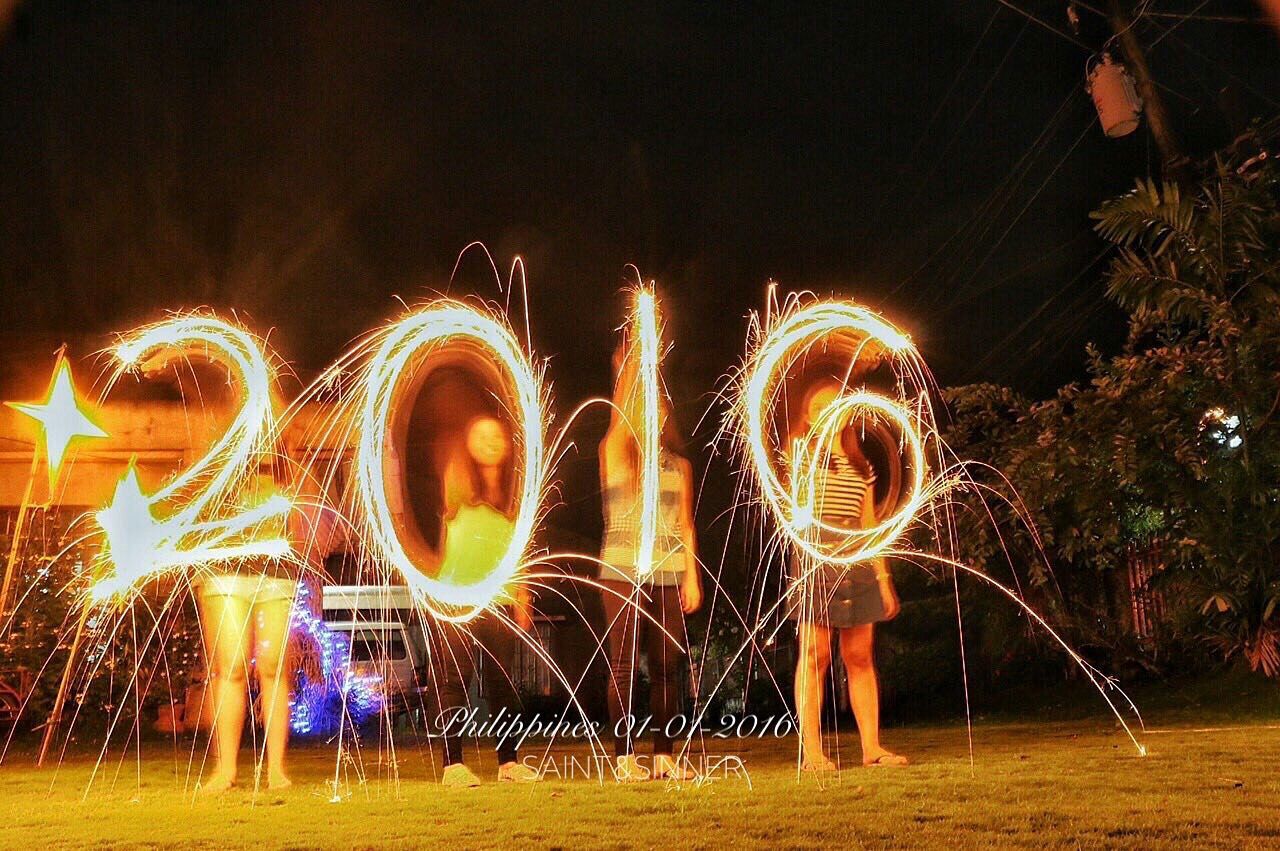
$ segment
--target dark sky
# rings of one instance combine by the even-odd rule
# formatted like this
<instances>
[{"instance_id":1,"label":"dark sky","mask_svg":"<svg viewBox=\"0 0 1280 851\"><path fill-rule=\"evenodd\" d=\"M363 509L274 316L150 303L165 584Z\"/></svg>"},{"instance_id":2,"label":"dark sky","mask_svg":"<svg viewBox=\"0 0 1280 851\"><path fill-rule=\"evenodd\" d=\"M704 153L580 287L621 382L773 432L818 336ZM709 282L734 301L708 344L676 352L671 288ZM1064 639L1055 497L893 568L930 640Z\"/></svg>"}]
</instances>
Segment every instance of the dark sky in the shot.
<instances>
[{"instance_id":1,"label":"dark sky","mask_svg":"<svg viewBox=\"0 0 1280 851\"><path fill-rule=\"evenodd\" d=\"M1145 130L1119 141L1104 139L1082 84L1088 53L992 0L899 3L638 5L581 12L535 10L532 4L407 4L400 2L210 3L27 2L0 50L0 280L7 351L47 350L64 338L86 348L167 308L205 306L240 310L304 371L327 364L350 339L397 312L394 294L411 300L446 285L458 251L482 239L504 265L518 251L529 261L535 348L550 356L560 409L604 389L626 262L657 279L668 300L676 345L667 376L688 421L742 352L746 311L760 306L765 280L853 296L881 309L913 333L943 384L991 379L1040 393L1080 374L1086 340L1117 341L1121 318L1104 303L1086 213L1156 164ZM1139 37L1155 44L1150 59L1191 150L1204 153L1232 136L1217 93L1230 82L1245 115L1274 111L1280 80L1275 34L1262 26L1148 17L1138 24ZM1258 17L1253 3L1169 0L1149 9ZM480 262L470 262L453 291L497 295ZM1065 31L1065 3L1020 0L1019 5Z\"/></svg>"}]
</instances>

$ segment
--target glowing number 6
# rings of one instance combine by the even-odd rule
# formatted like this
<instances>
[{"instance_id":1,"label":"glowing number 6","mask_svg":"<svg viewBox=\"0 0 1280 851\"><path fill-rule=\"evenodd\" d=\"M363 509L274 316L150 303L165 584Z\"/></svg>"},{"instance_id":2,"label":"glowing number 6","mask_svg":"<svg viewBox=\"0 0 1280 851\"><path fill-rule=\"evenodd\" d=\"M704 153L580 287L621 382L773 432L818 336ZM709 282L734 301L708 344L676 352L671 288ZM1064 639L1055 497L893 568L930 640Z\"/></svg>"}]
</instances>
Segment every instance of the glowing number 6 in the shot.
<instances>
[{"instance_id":1,"label":"glowing number 6","mask_svg":"<svg viewBox=\"0 0 1280 851\"><path fill-rule=\"evenodd\" d=\"M467 621L496 598L520 568L537 523L545 479L543 394L539 377L508 325L493 316L459 302L448 300L434 303L405 317L381 333L376 349L362 372L358 394L355 469L357 499L372 552L396 570L403 578L418 601L444 620ZM461 585L441 581L424 573L404 546L396 527L384 473L388 438L397 406L404 403L405 388L411 384L416 365L445 343L467 341L488 352L510 379L518 431L514 438L517 449L518 502L511 541L496 566L476 583Z\"/></svg>"},{"instance_id":2,"label":"glowing number 6","mask_svg":"<svg viewBox=\"0 0 1280 851\"><path fill-rule=\"evenodd\" d=\"M789 369L812 347L835 334L851 335L859 341L853 361L871 341L897 356L915 355L910 340L879 316L853 303L836 301L818 303L786 313L767 331L767 336L749 358L740 385L736 409L750 461L764 501L787 536L810 557L832 564L851 564L877 557L903 532L925 499L925 463L920 421L902 402L863 389L840 396L823 411L803 441L779 454L766 437L775 402ZM897 510L870 529L852 529L824 523L813 509L819 499L816 489L826 441L853 417L862 415L890 422L900 432L911 480ZM785 485L774 466L782 453L790 481Z\"/></svg>"}]
</instances>

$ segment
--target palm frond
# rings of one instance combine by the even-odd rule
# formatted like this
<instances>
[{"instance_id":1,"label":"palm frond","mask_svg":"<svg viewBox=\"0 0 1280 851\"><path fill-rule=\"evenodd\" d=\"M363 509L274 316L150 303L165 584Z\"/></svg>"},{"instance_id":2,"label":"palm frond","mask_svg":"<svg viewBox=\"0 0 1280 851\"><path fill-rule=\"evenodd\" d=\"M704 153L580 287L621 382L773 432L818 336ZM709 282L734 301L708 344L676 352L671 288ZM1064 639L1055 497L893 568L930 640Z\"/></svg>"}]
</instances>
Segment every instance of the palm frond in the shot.
<instances>
[{"instance_id":1,"label":"palm frond","mask_svg":"<svg viewBox=\"0 0 1280 851\"><path fill-rule=\"evenodd\" d=\"M1153 180L1138 179L1134 189L1124 195L1106 202L1090 216L1096 221L1095 229L1103 238L1123 248L1139 247L1157 256L1166 251L1172 242L1181 239L1191 250L1198 250L1200 240L1196 228L1196 207L1193 199L1184 197L1177 185L1167 181L1159 188Z\"/></svg>"}]
</instances>

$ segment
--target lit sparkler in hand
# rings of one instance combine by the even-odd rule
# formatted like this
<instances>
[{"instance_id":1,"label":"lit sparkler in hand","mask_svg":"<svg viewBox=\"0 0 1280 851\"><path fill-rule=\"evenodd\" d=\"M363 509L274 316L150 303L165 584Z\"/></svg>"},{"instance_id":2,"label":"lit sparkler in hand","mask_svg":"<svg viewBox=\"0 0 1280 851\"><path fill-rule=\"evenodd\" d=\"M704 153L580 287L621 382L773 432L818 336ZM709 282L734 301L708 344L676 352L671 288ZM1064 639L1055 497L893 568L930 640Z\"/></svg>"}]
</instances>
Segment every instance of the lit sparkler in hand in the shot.
<instances>
[{"instance_id":1,"label":"lit sparkler in hand","mask_svg":"<svg viewBox=\"0 0 1280 851\"><path fill-rule=\"evenodd\" d=\"M820 302L784 313L770 329L756 329L762 341L747 362L732 412L761 494L780 530L812 559L847 565L875 558L895 542L926 502L924 436L929 428L919 415L927 403L923 386L911 387L911 397L894 399L864 390L847 393L835 400L814 423L808 435L791 447L778 448L770 438L770 422L788 373L816 346L829 345L837 338L846 343L851 360L847 368L851 375L860 359L872 359L884 351L907 364L906 375L918 376L917 354L909 338L876 314L853 303ZM888 423L900 437L911 479L898 509L870 529L848 529L824 523L815 510L818 473L827 461L823 448L851 421ZM820 543L812 532L820 530L840 537L836 543ZM778 468L790 471L786 485Z\"/></svg>"},{"instance_id":2,"label":"lit sparkler in hand","mask_svg":"<svg viewBox=\"0 0 1280 851\"><path fill-rule=\"evenodd\" d=\"M112 502L93 516L105 535L103 578L89 590L94 603L124 598L139 584L170 571L197 571L215 563L254 558L285 558L291 549L283 533L284 519L293 506L289 497L274 493L256 506L245 506L241 501L256 480L259 462L270 457L277 432L271 397L273 371L264 354L262 342L245 330L212 316L178 316L128 334L112 351L117 363L106 390L127 373L154 372L176 357L198 354L225 365L240 389L239 408L230 426L201 459L150 496L143 492L133 463L118 485Z\"/></svg>"}]
</instances>

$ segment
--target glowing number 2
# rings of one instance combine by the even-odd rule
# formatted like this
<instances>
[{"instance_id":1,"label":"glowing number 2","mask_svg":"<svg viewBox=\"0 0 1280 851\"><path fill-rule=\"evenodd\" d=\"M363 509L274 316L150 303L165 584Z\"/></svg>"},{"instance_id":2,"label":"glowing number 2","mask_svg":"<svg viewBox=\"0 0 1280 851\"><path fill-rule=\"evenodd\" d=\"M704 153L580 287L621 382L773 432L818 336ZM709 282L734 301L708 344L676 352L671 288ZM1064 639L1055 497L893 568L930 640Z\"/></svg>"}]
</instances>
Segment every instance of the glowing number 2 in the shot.
<instances>
[{"instance_id":1,"label":"glowing number 2","mask_svg":"<svg viewBox=\"0 0 1280 851\"><path fill-rule=\"evenodd\" d=\"M465 621L494 600L519 569L535 529L545 480L543 395L540 380L510 328L497 318L458 301L446 300L427 306L394 323L380 335L380 341L361 375L357 411L355 470L357 498L371 549L402 576L416 598L441 619ZM515 466L520 479L512 539L499 561L480 581L464 585L444 582L425 574L407 551L396 528L384 473L389 431L396 407L404 402L402 389L417 362L447 341L469 340L491 356L510 379L519 432L514 439L520 455Z\"/></svg>"},{"instance_id":2,"label":"glowing number 2","mask_svg":"<svg viewBox=\"0 0 1280 851\"><path fill-rule=\"evenodd\" d=\"M809 434L784 458L791 478L786 486L775 469L775 450L770 447L768 425L783 378L804 353L831 334L850 333L863 341L874 342L896 356L915 353L911 343L902 333L873 312L849 302L827 300L782 315L747 362L736 406L749 458L763 499L788 537L810 557L833 564L853 564L879 556L906 529L924 500L925 464L922 433L918 420L900 401L864 390L843 394L831 403L812 425ZM820 466L825 462L821 448L852 417L860 415L884 419L899 430L911 475L908 492L897 510L870 529L853 529L830 525L815 514ZM830 534L816 536L810 533L816 529Z\"/></svg>"},{"instance_id":3,"label":"glowing number 2","mask_svg":"<svg viewBox=\"0 0 1280 851\"><path fill-rule=\"evenodd\" d=\"M163 364L187 352L197 352L227 365L243 390L240 407L232 423L205 455L150 497L142 494L133 465L118 486L112 504L94 514L107 539L103 557L108 565L107 575L92 587L91 596L96 602L123 595L139 583L167 570L202 568L213 562L256 557L285 557L290 551L289 542L277 531L292 505L288 497L273 495L260 505L245 509L238 504L256 472L258 459L272 450L275 424L271 398L272 373L259 340L246 331L211 316L181 316L139 329L126 336L114 349L115 367L107 391L126 373ZM178 507L162 520L155 517L156 509L164 503L177 503Z\"/></svg>"}]
</instances>

